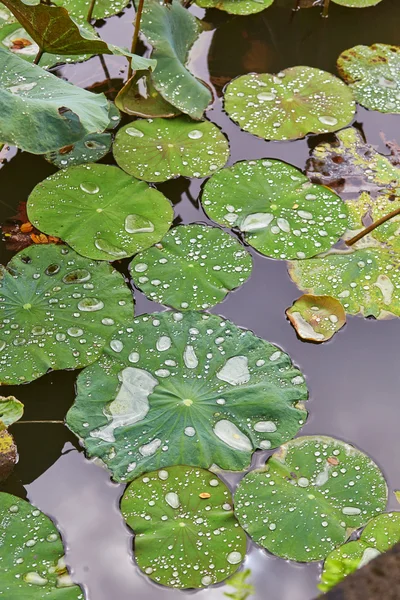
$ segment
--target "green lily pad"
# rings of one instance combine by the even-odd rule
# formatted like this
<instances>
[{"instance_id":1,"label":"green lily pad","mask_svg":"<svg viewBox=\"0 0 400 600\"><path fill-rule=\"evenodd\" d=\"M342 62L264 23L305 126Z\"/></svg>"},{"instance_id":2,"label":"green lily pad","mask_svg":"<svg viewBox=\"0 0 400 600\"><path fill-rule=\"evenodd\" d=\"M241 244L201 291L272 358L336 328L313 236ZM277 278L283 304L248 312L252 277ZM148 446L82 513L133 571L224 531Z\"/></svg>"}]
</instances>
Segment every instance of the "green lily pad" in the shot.
<instances>
[{"instance_id":1,"label":"green lily pad","mask_svg":"<svg viewBox=\"0 0 400 600\"><path fill-rule=\"evenodd\" d=\"M270 140L287 140L301 138L310 133L318 134L336 131L348 125L354 117L355 105L351 91L341 80L329 73L312 67L297 66L284 70L277 75L267 74L251 74L239 76L228 84L224 97L224 107L230 118L239 124L240 128L262 138Z\"/></svg>"},{"instance_id":2,"label":"green lily pad","mask_svg":"<svg viewBox=\"0 0 400 600\"><path fill-rule=\"evenodd\" d=\"M332 338L334 334L342 328L346 322L346 315L342 304L335 298L328 296L304 295L297 299L291 307L286 310L286 315L300 337L304 340L320 343L324 342Z\"/></svg>"},{"instance_id":3,"label":"green lily pad","mask_svg":"<svg viewBox=\"0 0 400 600\"><path fill-rule=\"evenodd\" d=\"M6 397L0 396L0 423L7 427L13 424L19 420L23 415L24 409L24 405L18 400L13 396Z\"/></svg>"},{"instance_id":4,"label":"green lily pad","mask_svg":"<svg viewBox=\"0 0 400 600\"><path fill-rule=\"evenodd\" d=\"M118 131L113 148L114 156L118 165L130 174L140 179L152 182L164 181L178 176L197 177L206 177L224 166L229 156L229 148L228 141L216 125L207 121L194 123L190 118L184 116L173 119L160 119L136 120L133 124L129 124Z\"/></svg>"},{"instance_id":5,"label":"green lily pad","mask_svg":"<svg viewBox=\"0 0 400 600\"><path fill-rule=\"evenodd\" d=\"M249 466L253 450L272 448L293 437L305 421L307 414L301 401L307 399L307 389L301 374L292 364L288 356L275 346L217 316L192 312L164 312L138 317L112 340L97 363L82 372L78 379L77 397L67 416L67 425L82 441L89 455L100 457L117 481L128 481L147 471L183 463L207 468L214 464L225 470L242 470Z\"/></svg>"},{"instance_id":6,"label":"green lily pad","mask_svg":"<svg viewBox=\"0 0 400 600\"><path fill-rule=\"evenodd\" d=\"M74 584L71 579L65 564L63 544L59 533L51 520L40 511L26 501L7 493L0 492L0 529L2 533L0 537L0 561L2 576L2 594L6 598L41 600L48 599L55 600L59 598L63 600L83 600L84 596L79 586Z\"/></svg>"},{"instance_id":7,"label":"green lily pad","mask_svg":"<svg viewBox=\"0 0 400 600\"><path fill-rule=\"evenodd\" d=\"M243 15L258 13L271 6L274 0L196 0L197 5L203 8L216 8L224 11L230 14Z\"/></svg>"},{"instance_id":8,"label":"green lily pad","mask_svg":"<svg viewBox=\"0 0 400 600\"><path fill-rule=\"evenodd\" d=\"M119 13L126 7L129 2L128 0L96 0L93 11L92 18L96 20L106 18ZM87 23L87 17L90 5L90 0L53 0L55 5L64 7L72 17L81 23Z\"/></svg>"},{"instance_id":9,"label":"green lily pad","mask_svg":"<svg viewBox=\"0 0 400 600\"><path fill-rule=\"evenodd\" d=\"M167 102L155 88L153 83L151 74L147 71L136 71L119 92L115 100L116 106L123 112L130 115L147 118L154 118L159 117L170 118L182 114L179 110Z\"/></svg>"},{"instance_id":10,"label":"green lily pad","mask_svg":"<svg viewBox=\"0 0 400 600\"><path fill-rule=\"evenodd\" d=\"M154 86L164 99L173 106L194 119L200 120L206 108L212 100L212 95L209 89L185 67L191 48L200 35L201 27L198 20L176 0L171 0L171 3L164 4L156 0L145 0L141 23L141 30L153 47L152 58L157 60L157 67L152 76Z\"/></svg>"},{"instance_id":11,"label":"green lily pad","mask_svg":"<svg viewBox=\"0 0 400 600\"><path fill-rule=\"evenodd\" d=\"M233 513L231 493L225 484L211 472L186 466L176 466L152 472L133 481L126 490L121 502L121 510L124 518L135 533L135 558L140 569L154 581L165 586L184 589L206 587L224 580L238 569L246 553L246 535L239 525Z\"/></svg>"},{"instance_id":12,"label":"green lily pad","mask_svg":"<svg viewBox=\"0 0 400 600\"><path fill-rule=\"evenodd\" d=\"M173 210L167 198L159 191L149 187L146 183L136 180L114 166L89 164L70 167L52 175L37 185L29 196L27 207L29 220L36 227L48 235L61 238L80 254L92 259L111 261L127 257L150 246L162 238L171 225L173 217Z\"/></svg>"},{"instance_id":13,"label":"green lily pad","mask_svg":"<svg viewBox=\"0 0 400 600\"><path fill-rule=\"evenodd\" d=\"M13 14L6 7L2 5L1 7L0 5L0 27L7 24L15 23L16 20Z\"/></svg>"},{"instance_id":14,"label":"green lily pad","mask_svg":"<svg viewBox=\"0 0 400 600\"><path fill-rule=\"evenodd\" d=\"M235 511L240 523L254 541L278 556L296 561L307 562L324 559L334 548L345 542L351 532L365 524L369 519L385 509L387 498L387 487L383 475L375 463L366 455L354 447L339 440L324 436L304 436L287 443L271 456L263 469L252 471L242 479L235 496Z\"/></svg>"},{"instance_id":15,"label":"green lily pad","mask_svg":"<svg viewBox=\"0 0 400 600\"><path fill-rule=\"evenodd\" d=\"M355 8L363 8L368 7L375 6L381 2L383 0L332 0L332 2L336 3L336 4L348 7Z\"/></svg>"},{"instance_id":16,"label":"green lily pad","mask_svg":"<svg viewBox=\"0 0 400 600\"><path fill-rule=\"evenodd\" d=\"M218 228L194 224L175 227L155 246L138 254L129 267L135 284L152 300L179 309L207 309L222 301L229 291L243 284L251 274L252 266L251 256L237 240Z\"/></svg>"},{"instance_id":17,"label":"green lily pad","mask_svg":"<svg viewBox=\"0 0 400 600\"><path fill-rule=\"evenodd\" d=\"M65 369L80 368L95 361L112 334L114 328L125 324L131 319L133 311L132 296L121 275L107 264L93 262L60 245L49 244L31 246L15 255L6 267L0 266L0 349L1 383L10 385L31 381L46 373L50 369Z\"/></svg>"},{"instance_id":18,"label":"green lily pad","mask_svg":"<svg viewBox=\"0 0 400 600\"><path fill-rule=\"evenodd\" d=\"M367 564L382 553L386 552L395 544L400 541L400 513L394 512L379 515L371 520L363 531L359 539L348 543L331 552L326 559L321 577L321 583L318 587L324 592L328 591L348 575Z\"/></svg>"},{"instance_id":19,"label":"green lily pad","mask_svg":"<svg viewBox=\"0 0 400 600\"><path fill-rule=\"evenodd\" d=\"M30 64L0 47L0 139L8 144L15 145L24 150L36 154L40 154L55 150L76 142L87 134L105 130L108 124L109 103L103 94L94 94L66 82L37 66Z\"/></svg>"},{"instance_id":20,"label":"green lily pad","mask_svg":"<svg viewBox=\"0 0 400 600\"><path fill-rule=\"evenodd\" d=\"M369 47L361 45L352 48L343 52L338 58L337 65L339 73L351 89L357 102L369 109L375 110L385 113L400 113L400 46L395 46L383 44L375 44Z\"/></svg>"},{"instance_id":21,"label":"green lily pad","mask_svg":"<svg viewBox=\"0 0 400 600\"><path fill-rule=\"evenodd\" d=\"M310 257L330 248L346 230L347 222L347 207L335 193L324 187L312 184L298 169L278 160L263 159L255 161L243 161L214 175L206 184L203 191L202 204L209 217L220 224L237 228L244 233L246 241L264 255L282 259Z\"/></svg>"}]
</instances>

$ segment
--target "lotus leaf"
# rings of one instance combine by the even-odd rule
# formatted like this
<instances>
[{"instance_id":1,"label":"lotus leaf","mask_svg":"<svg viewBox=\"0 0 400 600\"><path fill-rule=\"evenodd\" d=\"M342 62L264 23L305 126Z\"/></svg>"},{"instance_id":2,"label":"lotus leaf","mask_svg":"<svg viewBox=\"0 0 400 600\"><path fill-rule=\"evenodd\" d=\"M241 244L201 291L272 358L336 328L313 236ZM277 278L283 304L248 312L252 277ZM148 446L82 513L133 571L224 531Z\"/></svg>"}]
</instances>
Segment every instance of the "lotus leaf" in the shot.
<instances>
[{"instance_id":1,"label":"lotus leaf","mask_svg":"<svg viewBox=\"0 0 400 600\"><path fill-rule=\"evenodd\" d=\"M159 117L170 118L180 114L179 110L167 102L155 88L153 83L151 74L147 71L136 71L133 75L119 92L115 100L115 104L121 111L131 115L147 118L152 118ZM143 83L144 90L140 89L139 83Z\"/></svg>"},{"instance_id":2,"label":"lotus leaf","mask_svg":"<svg viewBox=\"0 0 400 600\"><path fill-rule=\"evenodd\" d=\"M385 480L377 465L366 455L351 445L336 439L324 436L304 436L288 442L270 457L263 469L252 471L242 479L235 496L235 512L241 524L253 540L278 556L296 561L307 562L324 559L334 548L345 542L351 532L367 523L369 519L385 509L387 498L387 488Z\"/></svg>"},{"instance_id":3,"label":"lotus leaf","mask_svg":"<svg viewBox=\"0 0 400 600\"><path fill-rule=\"evenodd\" d=\"M260 12L272 5L274 0L196 0L196 4L204 8L216 8L225 11L230 14L247 15Z\"/></svg>"},{"instance_id":4,"label":"lotus leaf","mask_svg":"<svg viewBox=\"0 0 400 600\"><path fill-rule=\"evenodd\" d=\"M156 582L174 588L202 588L222 581L237 570L245 555L246 549L246 538L233 513L231 493L224 483L211 472L187 466L176 466L149 473L138 478L129 485L122 499L121 510L124 518L135 533L135 558L141 570Z\"/></svg>"},{"instance_id":5,"label":"lotus leaf","mask_svg":"<svg viewBox=\"0 0 400 600\"><path fill-rule=\"evenodd\" d=\"M328 340L346 324L346 315L343 307L339 300L329 296L322 296L304 295L297 299L290 308L286 310L286 314L301 339L321 343Z\"/></svg>"},{"instance_id":6,"label":"lotus leaf","mask_svg":"<svg viewBox=\"0 0 400 600\"><path fill-rule=\"evenodd\" d=\"M325 187L313 184L296 168L277 160L263 159L255 161L242 161L215 174L206 184L203 192L202 203L209 217L220 224L237 228L244 233L246 241L264 255L282 259L310 257L330 248L346 230L347 222L347 207L335 193Z\"/></svg>"},{"instance_id":7,"label":"lotus leaf","mask_svg":"<svg viewBox=\"0 0 400 600\"><path fill-rule=\"evenodd\" d=\"M109 17L122 11L128 5L128 0L96 0L93 11L92 19L101 19ZM54 4L65 8L71 16L81 23L86 23L90 5L90 0L54 0Z\"/></svg>"},{"instance_id":8,"label":"lotus leaf","mask_svg":"<svg viewBox=\"0 0 400 600\"><path fill-rule=\"evenodd\" d=\"M269 343L217 316L193 312L165 312L140 316L113 339L98 362L82 372L78 379L76 401L67 416L67 425L82 441L89 455L99 457L110 470L116 481L129 481L144 472L184 463L207 468L214 464L225 470L242 470L249 466L253 450L272 448L293 437L304 422L307 414L301 401L307 399L307 389L301 374L292 364L288 355Z\"/></svg>"},{"instance_id":9,"label":"lotus leaf","mask_svg":"<svg viewBox=\"0 0 400 600\"><path fill-rule=\"evenodd\" d=\"M355 8L363 8L368 7L375 6L381 2L383 0L332 0L332 2L336 3L336 4L348 7Z\"/></svg>"},{"instance_id":10,"label":"lotus leaf","mask_svg":"<svg viewBox=\"0 0 400 600\"><path fill-rule=\"evenodd\" d=\"M16 20L13 14L6 7L2 5L1 7L0 5L0 27L7 24L15 23Z\"/></svg>"},{"instance_id":11,"label":"lotus leaf","mask_svg":"<svg viewBox=\"0 0 400 600\"><path fill-rule=\"evenodd\" d=\"M131 294L120 274L105 263L96 263L78 255L64 246L49 244L31 246L15 255L6 267L1 266L0 281L0 359L2 384L18 384L36 379L51 369L80 368L95 361L112 334L114 328L127 323L131 319L133 311Z\"/></svg>"},{"instance_id":12,"label":"lotus leaf","mask_svg":"<svg viewBox=\"0 0 400 600\"><path fill-rule=\"evenodd\" d=\"M118 131L113 148L114 156L119 166L132 175L140 179L152 182L164 181L180 175L190 177L206 177L225 165L229 155L229 148L227 140L217 126L207 121L201 122L194 122L185 116L172 119L160 119L136 120L133 124L129 124Z\"/></svg>"},{"instance_id":13,"label":"lotus leaf","mask_svg":"<svg viewBox=\"0 0 400 600\"><path fill-rule=\"evenodd\" d=\"M207 309L223 300L229 291L243 284L251 274L252 264L251 256L236 239L218 228L194 224L175 227L155 246L138 254L131 263L131 274L136 285L152 300L179 309Z\"/></svg>"}]
</instances>

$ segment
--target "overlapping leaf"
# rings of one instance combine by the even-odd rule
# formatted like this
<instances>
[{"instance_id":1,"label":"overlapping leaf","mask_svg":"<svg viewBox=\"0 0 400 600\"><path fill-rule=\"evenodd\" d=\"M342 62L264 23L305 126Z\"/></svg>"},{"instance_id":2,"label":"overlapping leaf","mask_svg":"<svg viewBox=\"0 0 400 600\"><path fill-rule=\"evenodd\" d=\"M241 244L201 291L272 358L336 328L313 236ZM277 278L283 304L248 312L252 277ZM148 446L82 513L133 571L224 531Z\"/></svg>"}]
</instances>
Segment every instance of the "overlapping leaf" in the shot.
<instances>
[{"instance_id":1,"label":"overlapping leaf","mask_svg":"<svg viewBox=\"0 0 400 600\"><path fill-rule=\"evenodd\" d=\"M115 104L121 111L134 116L149 118L155 118L159 117L170 118L180 114L179 110L167 102L155 88L152 79L151 74L147 71L136 71L119 92L115 100ZM142 88L138 85L142 83Z\"/></svg>"},{"instance_id":2,"label":"overlapping leaf","mask_svg":"<svg viewBox=\"0 0 400 600\"><path fill-rule=\"evenodd\" d=\"M286 315L301 339L321 343L328 340L345 325L346 319L346 315L343 307L339 300L329 296L304 295L297 299L291 307L286 310Z\"/></svg>"},{"instance_id":3,"label":"overlapping leaf","mask_svg":"<svg viewBox=\"0 0 400 600\"><path fill-rule=\"evenodd\" d=\"M352 8L363 8L368 7L375 6L381 2L383 0L332 0L332 2L336 3L336 4Z\"/></svg>"},{"instance_id":4,"label":"overlapping leaf","mask_svg":"<svg viewBox=\"0 0 400 600\"><path fill-rule=\"evenodd\" d=\"M262 11L272 5L274 0L196 0L196 4L204 8L216 8L231 14L246 15L257 13Z\"/></svg>"},{"instance_id":5,"label":"overlapping leaf","mask_svg":"<svg viewBox=\"0 0 400 600\"><path fill-rule=\"evenodd\" d=\"M109 17L122 11L129 2L126 0L96 0L92 15L93 19L101 19ZM81 23L86 23L90 5L90 0L54 0L54 4L65 8L72 17Z\"/></svg>"}]
</instances>

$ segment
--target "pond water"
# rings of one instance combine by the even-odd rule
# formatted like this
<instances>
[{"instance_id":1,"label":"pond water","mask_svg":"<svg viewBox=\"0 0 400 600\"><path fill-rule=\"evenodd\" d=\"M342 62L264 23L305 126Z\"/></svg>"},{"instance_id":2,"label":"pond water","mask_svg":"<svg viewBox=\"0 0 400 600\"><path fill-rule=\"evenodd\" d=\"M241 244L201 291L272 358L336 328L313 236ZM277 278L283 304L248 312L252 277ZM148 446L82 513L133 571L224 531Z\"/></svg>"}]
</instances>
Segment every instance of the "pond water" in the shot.
<instances>
[{"instance_id":1,"label":"pond water","mask_svg":"<svg viewBox=\"0 0 400 600\"><path fill-rule=\"evenodd\" d=\"M371 456L383 470L390 485L389 508L398 509L393 490L400 488L398 418L400 371L400 320L378 321L350 316L344 329L330 342L320 345L301 343L286 319L285 310L301 294L287 275L286 263L265 258L249 248L254 258L253 273L249 281L212 310L282 347L306 375L311 394L308 406L310 416L301 434L327 434L350 442ZM67 557L74 579L85 587L88 600L172 599L191 597L193 593L165 589L149 582L134 564L132 553L133 536L123 522L118 505L125 486L111 483L107 471L86 459L76 439L61 422L74 399L74 388L77 372L51 373L28 385L2 388L2 395L15 394L25 405L24 421L12 427L21 457L13 474L1 489L28 499L56 521L66 543ZM257 15L237 18L214 10L191 9L198 16L203 17L209 26L196 44L191 57L191 69L213 87L218 98L207 112L207 118L221 127L229 140L231 148L230 164L243 159L269 157L281 159L304 170L311 149L323 136L292 142L267 142L241 131L223 112L220 96L223 86L235 76L249 72L275 72L294 65L307 65L334 72L336 59L340 52L357 44L398 43L400 4L398 0L385 0L374 9L352 10L331 3L330 17L322 20L318 8L291 14L291 0L277 0L274 6ZM252 570L251 582L256 586L256 599L283 600L310 600L318 594L319 564L301 565L278 559L252 544L244 565ZM1 189L0 218L2 222L14 215L35 185L56 170L42 158L19 152L10 152L0 172ZM58 69L59 74L78 85L103 90L119 87L126 74L126 62L122 57L106 56L105 63L111 77L108 83L100 60L96 57L81 65L71 65ZM202 181L181 178L158 186L174 204L176 223L209 222L198 202ZM371 112L359 107L355 121L367 140L382 152L388 152L383 140L400 140L400 117ZM132 33L133 8L129 6L123 15L111 18L98 29L107 41L129 46ZM161 309L135 289L136 315ZM199 598L222 599L227 588L222 585L195 593ZM6 263L11 256L3 242L0 246L1 262ZM269 452L257 452L252 463L263 464ZM233 487L241 476L229 476L228 480ZM115 266L127 274L126 263ZM103 162L113 162L110 154Z\"/></svg>"}]
</instances>

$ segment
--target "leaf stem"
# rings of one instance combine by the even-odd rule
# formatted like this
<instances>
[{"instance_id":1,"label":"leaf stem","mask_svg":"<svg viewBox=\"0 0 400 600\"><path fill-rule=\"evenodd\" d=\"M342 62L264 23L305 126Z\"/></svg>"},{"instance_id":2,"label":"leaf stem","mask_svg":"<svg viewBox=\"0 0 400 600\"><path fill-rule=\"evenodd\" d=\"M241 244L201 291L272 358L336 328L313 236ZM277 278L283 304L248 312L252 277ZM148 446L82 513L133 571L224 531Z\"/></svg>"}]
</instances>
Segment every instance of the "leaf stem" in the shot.
<instances>
[{"instance_id":1,"label":"leaf stem","mask_svg":"<svg viewBox=\"0 0 400 600\"><path fill-rule=\"evenodd\" d=\"M322 15L324 18L328 17L328 13L329 9L330 0L324 0L324 5Z\"/></svg>"},{"instance_id":2,"label":"leaf stem","mask_svg":"<svg viewBox=\"0 0 400 600\"><path fill-rule=\"evenodd\" d=\"M13 425L20 424L64 424L64 421L60 420L18 420L20 421L16 421Z\"/></svg>"},{"instance_id":3,"label":"leaf stem","mask_svg":"<svg viewBox=\"0 0 400 600\"><path fill-rule=\"evenodd\" d=\"M133 38L132 40L131 51L132 55L135 53L139 35L141 19L144 4L144 0L139 0L138 9L137 7ZM132 69L131 58L129 61L128 77L128 81L131 78L133 70Z\"/></svg>"},{"instance_id":4,"label":"leaf stem","mask_svg":"<svg viewBox=\"0 0 400 600\"><path fill-rule=\"evenodd\" d=\"M34 64L38 65L41 58L44 52L42 49L39 49L35 58L33 62L34 62Z\"/></svg>"},{"instance_id":5,"label":"leaf stem","mask_svg":"<svg viewBox=\"0 0 400 600\"><path fill-rule=\"evenodd\" d=\"M87 18L88 23L90 23L92 19L93 11L95 6L96 0L91 0L90 3L88 11Z\"/></svg>"},{"instance_id":6,"label":"leaf stem","mask_svg":"<svg viewBox=\"0 0 400 600\"><path fill-rule=\"evenodd\" d=\"M347 246L352 246L357 242L376 228L381 225L387 221L400 214L400 207L399 207L373 223L369 226L364 229L352 238L345 242Z\"/></svg>"}]
</instances>

